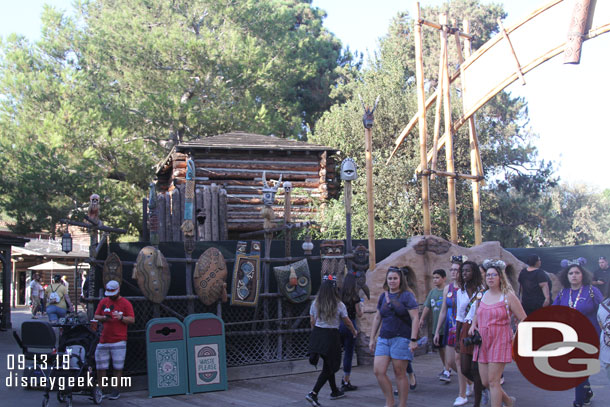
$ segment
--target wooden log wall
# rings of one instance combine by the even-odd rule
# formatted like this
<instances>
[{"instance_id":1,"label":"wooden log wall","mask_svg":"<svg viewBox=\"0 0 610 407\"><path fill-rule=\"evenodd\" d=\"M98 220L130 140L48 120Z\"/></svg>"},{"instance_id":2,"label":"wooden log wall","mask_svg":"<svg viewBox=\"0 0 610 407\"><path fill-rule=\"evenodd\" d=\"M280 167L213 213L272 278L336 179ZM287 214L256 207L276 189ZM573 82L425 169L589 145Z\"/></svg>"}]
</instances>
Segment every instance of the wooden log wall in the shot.
<instances>
[{"instance_id":1,"label":"wooden log wall","mask_svg":"<svg viewBox=\"0 0 610 407\"><path fill-rule=\"evenodd\" d=\"M338 195L338 188L335 157L327 157L327 152L293 151L265 151L261 152L217 151L204 151L194 151L193 159L196 167L196 208L210 208L219 217L213 217L213 222L207 225L207 213L205 225L198 225L198 240L208 240L205 236L211 235L210 240L222 240L222 236L236 238L239 233L263 229L263 220L260 213L263 206L262 199L262 172L266 171L267 181L272 180L277 181L281 173L283 180L289 180L296 189L292 194L292 222L311 220L315 214L314 203L319 203ZM186 162L188 155L181 153L174 153L159 177L158 188L172 197L186 185ZM273 208L278 225L283 222L284 212L284 190L279 188ZM211 197L217 189L224 198L215 200ZM166 225L166 235L176 227ZM169 219L169 211L165 209L165 219ZM160 205L162 199L157 199Z\"/></svg>"}]
</instances>

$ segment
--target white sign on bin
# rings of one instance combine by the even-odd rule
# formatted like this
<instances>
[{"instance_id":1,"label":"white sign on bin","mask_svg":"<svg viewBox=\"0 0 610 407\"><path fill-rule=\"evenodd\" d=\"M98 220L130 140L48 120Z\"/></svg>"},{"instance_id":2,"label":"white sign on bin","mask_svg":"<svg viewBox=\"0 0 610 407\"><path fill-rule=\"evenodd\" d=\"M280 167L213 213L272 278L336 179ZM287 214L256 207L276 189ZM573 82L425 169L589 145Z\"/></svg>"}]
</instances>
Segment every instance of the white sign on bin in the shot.
<instances>
[{"instance_id":1,"label":"white sign on bin","mask_svg":"<svg viewBox=\"0 0 610 407\"><path fill-rule=\"evenodd\" d=\"M218 346L217 344L202 344L195 346L195 351L196 381L197 385L206 385L220 383L220 368Z\"/></svg>"}]
</instances>

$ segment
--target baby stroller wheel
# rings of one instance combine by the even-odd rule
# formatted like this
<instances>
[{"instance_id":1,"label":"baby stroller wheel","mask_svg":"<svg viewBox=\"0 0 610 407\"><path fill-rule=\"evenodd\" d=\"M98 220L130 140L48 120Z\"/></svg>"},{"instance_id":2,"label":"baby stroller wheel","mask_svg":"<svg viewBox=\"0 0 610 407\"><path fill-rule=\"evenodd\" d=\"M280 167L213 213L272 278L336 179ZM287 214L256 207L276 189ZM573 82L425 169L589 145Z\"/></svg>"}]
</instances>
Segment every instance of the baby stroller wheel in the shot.
<instances>
[{"instance_id":1,"label":"baby stroller wheel","mask_svg":"<svg viewBox=\"0 0 610 407\"><path fill-rule=\"evenodd\" d=\"M96 386L92 388L92 399L94 403L94 404L98 405L102 403L103 397L102 389L100 387Z\"/></svg>"},{"instance_id":2,"label":"baby stroller wheel","mask_svg":"<svg viewBox=\"0 0 610 407\"><path fill-rule=\"evenodd\" d=\"M65 402L66 400L66 394L62 391L58 391L57 396L57 400L61 403Z\"/></svg>"}]
</instances>

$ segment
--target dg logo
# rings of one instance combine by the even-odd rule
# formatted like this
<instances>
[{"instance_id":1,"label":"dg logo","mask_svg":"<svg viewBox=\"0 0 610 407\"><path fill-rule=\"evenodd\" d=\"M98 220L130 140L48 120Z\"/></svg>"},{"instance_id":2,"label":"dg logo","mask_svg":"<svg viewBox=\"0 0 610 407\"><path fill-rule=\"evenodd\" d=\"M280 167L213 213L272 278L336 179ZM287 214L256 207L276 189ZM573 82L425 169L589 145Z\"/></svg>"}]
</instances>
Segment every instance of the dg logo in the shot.
<instances>
[{"instance_id":1,"label":"dg logo","mask_svg":"<svg viewBox=\"0 0 610 407\"><path fill-rule=\"evenodd\" d=\"M580 312L566 306L550 306L535 311L519 324L513 345L513 358L524 377L533 384L545 390L562 391L576 387L588 377L600 371L599 352L599 335L589 319Z\"/></svg>"}]
</instances>

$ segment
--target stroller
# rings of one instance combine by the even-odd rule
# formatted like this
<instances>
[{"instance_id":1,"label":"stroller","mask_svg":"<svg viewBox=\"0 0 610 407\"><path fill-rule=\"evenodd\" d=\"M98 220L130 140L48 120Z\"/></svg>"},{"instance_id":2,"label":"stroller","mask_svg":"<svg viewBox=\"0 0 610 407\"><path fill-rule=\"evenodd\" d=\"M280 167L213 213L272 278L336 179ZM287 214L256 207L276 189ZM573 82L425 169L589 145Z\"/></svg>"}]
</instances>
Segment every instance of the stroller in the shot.
<instances>
[{"instance_id":1,"label":"stroller","mask_svg":"<svg viewBox=\"0 0 610 407\"><path fill-rule=\"evenodd\" d=\"M99 338L99 332L91 330L86 316L69 315L65 318L61 318L58 324L52 325L45 321L24 321L22 325L22 334L20 339L14 331L13 335L22 349L26 359L34 359L46 355L49 362L47 369L42 369L38 366L30 367L29 375L47 377L42 406L48 406L51 390L51 379L55 383L58 391L57 396L58 401L67 403L67 407L72 407L72 395L81 395L88 396L96 404L101 404L103 398L101 389L95 384L95 351ZM55 349L56 337L54 327L60 327L59 345Z\"/></svg>"}]
</instances>

